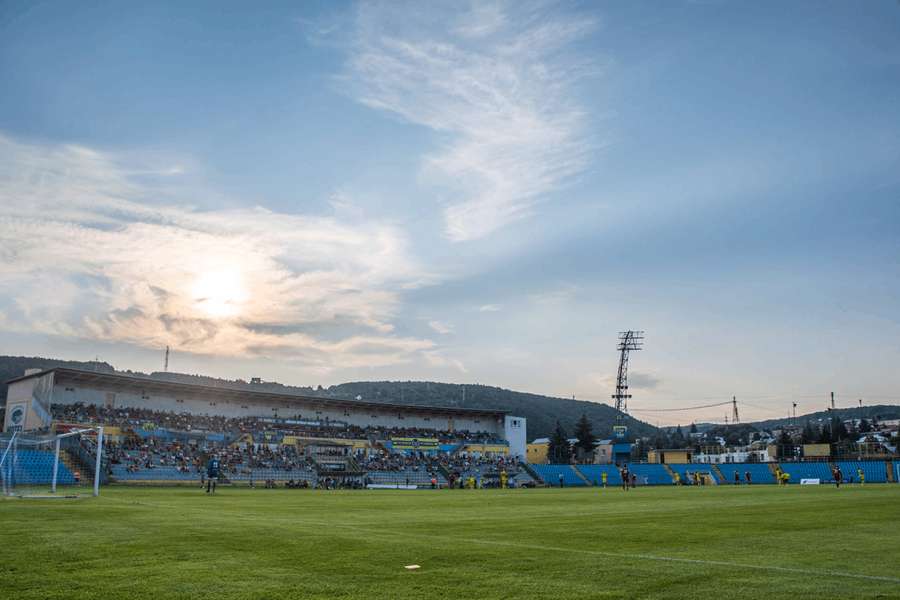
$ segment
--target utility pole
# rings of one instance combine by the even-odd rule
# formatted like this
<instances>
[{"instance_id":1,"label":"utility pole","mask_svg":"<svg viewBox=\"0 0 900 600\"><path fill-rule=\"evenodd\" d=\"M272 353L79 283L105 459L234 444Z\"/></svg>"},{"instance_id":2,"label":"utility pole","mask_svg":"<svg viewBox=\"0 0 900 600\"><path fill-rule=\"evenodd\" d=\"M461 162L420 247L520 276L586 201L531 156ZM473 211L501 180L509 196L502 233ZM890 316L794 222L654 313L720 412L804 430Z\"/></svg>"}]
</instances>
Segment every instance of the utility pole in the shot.
<instances>
[{"instance_id":1,"label":"utility pole","mask_svg":"<svg viewBox=\"0 0 900 600\"><path fill-rule=\"evenodd\" d=\"M170 350L168 345L167 344L165 352L164 367L164 372L168 371L169 360L169 356Z\"/></svg>"},{"instance_id":2,"label":"utility pole","mask_svg":"<svg viewBox=\"0 0 900 600\"><path fill-rule=\"evenodd\" d=\"M738 407L736 401L736 396L733 396L732 407L733 405L732 420L733 424L735 424L739 422L739 418Z\"/></svg>"},{"instance_id":3,"label":"utility pole","mask_svg":"<svg viewBox=\"0 0 900 600\"><path fill-rule=\"evenodd\" d=\"M831 397L831 410L834 411L835 409L835 402L834 397L834 393L833 391L830 393Z\"/></svg>"}]
</instances>

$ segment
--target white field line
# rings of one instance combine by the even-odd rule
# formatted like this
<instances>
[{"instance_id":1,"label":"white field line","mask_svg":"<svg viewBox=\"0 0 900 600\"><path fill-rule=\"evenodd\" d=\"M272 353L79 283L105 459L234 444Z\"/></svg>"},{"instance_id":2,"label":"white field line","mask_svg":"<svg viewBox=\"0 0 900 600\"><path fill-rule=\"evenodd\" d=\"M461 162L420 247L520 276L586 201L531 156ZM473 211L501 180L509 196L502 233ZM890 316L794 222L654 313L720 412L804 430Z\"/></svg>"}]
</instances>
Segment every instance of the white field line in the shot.
<instances>
[{"instance_id":1,"label":"white field line","mask_svg":"<svg viewBox=\"0 0 900 600\"><path fill-rule=\"evenodd\" d=\"M194 508L149 502L112 499L108 497L104 500L183 511L193 511L203 513L206 517L213 516L233 520L237 517L242 520L288 523L335 529L345 529L367 534L374 538L385 538L409 540L414 539L429 545L450 543L490 545L550 552L563 552L637 561L659 562L786 573L822 577L844 578L900 584L899 577L870 575L832 570L809 569L775 565L762 565L729 561L687 558L634 553L622 553L585 549L542 545L500 540L419 534L400 531L368 528L366 523L357 525L290 517L276 517L243 513L213 513L200 507Z\"/></svg>"}]
</instances>

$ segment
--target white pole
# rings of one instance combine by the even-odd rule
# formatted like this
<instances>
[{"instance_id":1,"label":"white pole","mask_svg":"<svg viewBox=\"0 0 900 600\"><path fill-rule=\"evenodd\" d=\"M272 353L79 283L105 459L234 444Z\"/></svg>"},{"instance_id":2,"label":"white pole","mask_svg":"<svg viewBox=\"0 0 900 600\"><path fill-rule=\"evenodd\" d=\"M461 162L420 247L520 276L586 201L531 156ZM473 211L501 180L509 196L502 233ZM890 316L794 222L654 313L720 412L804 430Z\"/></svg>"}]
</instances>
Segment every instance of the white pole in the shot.
<instances>
[{"instance_id":1,"label":"white pole","mask_svg":"<svg viewBox=\"0 0 900 600\"><path fill-rule=\"evenodd\" d=\"M101 461L103 442L103 428L101 425L98 429L97 442L97 451L94 478L94 487L93 494L95 497L99 495L99 492Z\"/></svg>"},{"instance_id":2,"label":"white pole","mask_svg":"<svg viewBox=\"0 0 900 600\"><path fill-rule=\"evenodd\" d=\"M51 493L56 493L57 485L58 468L60 453L60 438L57 437L55 443L55 456L54 460L53 469L52 484Z\"/></svg>"}]
</instances>

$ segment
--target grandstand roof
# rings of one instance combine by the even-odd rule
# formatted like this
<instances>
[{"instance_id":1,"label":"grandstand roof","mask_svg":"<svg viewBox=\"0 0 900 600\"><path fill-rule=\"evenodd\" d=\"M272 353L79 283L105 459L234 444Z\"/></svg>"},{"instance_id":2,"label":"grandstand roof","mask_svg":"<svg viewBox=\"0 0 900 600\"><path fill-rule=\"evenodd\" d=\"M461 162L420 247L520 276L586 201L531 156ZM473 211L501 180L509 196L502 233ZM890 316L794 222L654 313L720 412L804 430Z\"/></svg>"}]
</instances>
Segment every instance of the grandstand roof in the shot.
<instances>
[{"instance_id":1,"label":"grandstand roof","mask_svg":"<svg viewBox=\"0 0 900 600\"><path fill-rule=\"evenodd\" d=\"M420 413L454 415L481 415L499 417L506 415L510 411L490 409L444 407L363 401L248 390L231 387L222 387L166 381L152 378L130 375L105 373L61 367L55 367L8 380L7 384L43 376L50 373L55 373L55 380L84 384L105 385L138 390L149 393L154 391L171 393L175 392L188 393L198 396L211 396L221 399L237 399L246 400L314 403L323 406L350 408L395 409L410 413Z\"/></svg>"}]
</instances>

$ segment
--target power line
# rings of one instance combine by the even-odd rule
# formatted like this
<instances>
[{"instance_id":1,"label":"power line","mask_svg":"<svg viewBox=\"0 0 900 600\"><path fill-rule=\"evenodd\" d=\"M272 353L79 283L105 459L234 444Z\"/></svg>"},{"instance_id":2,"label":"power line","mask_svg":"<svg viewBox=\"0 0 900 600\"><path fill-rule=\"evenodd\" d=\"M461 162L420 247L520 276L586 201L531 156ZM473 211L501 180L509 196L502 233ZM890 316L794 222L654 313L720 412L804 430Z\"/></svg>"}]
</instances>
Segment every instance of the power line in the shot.
<instances>
[{"instance_id":1,"label":"power line","mask_svg":"<svg viewBox=\"0 0 900 600\"><path fill-rule=\"evenodd\" d=\"M732 404L733 400L728 400L728 401L712 404L679 408L657 409L631 409L632 412L674 412L696 410L721 406Z\"/></svg>"}]
</instances>

